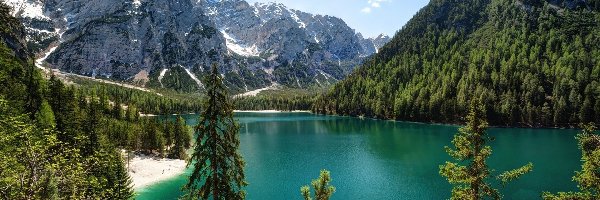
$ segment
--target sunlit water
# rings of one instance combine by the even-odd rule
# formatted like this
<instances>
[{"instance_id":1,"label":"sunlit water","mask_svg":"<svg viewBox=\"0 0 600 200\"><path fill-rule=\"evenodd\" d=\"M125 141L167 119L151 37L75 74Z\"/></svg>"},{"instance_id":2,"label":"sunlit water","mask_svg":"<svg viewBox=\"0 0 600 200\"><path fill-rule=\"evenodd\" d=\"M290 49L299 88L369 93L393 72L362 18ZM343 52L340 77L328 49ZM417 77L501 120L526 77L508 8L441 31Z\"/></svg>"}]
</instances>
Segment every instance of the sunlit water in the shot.
<instances>
[{"instance_id":1,"label":"sunlit water","mask_svg":"<svg viewBox=\"0 0 600 200\"><path fill-rule=\"evenodd\" d=\"M331 170L332 184L337 188L332 199L449 199L451 187L438 173L439 165L450 159L444 150L444 146L451 145L452 136L457 130L458 126L435 125L316 115L305 113L236 113L240 126L241 152L246 162L247 192L247 199L256 200L278 200L301 199L300 187L309 183L318 176L321 169ZM574 171L579 169L581 156L574 138L576 130L495 128L490 130L490 134L496 139L490 143L493 149L493 153L488 162L491 168L496 169L495 174L533 162L534 171L504 187L497 185L507 199L538 199L543 191L551 192L576 190L576 184L571 181ZM185 174L139 190L137 199L176 199L182 194L179 188L186 183L190 170ZM197 124L198 116L188 114L185 118L189 125Z\"/></svg>"}]
</instances>

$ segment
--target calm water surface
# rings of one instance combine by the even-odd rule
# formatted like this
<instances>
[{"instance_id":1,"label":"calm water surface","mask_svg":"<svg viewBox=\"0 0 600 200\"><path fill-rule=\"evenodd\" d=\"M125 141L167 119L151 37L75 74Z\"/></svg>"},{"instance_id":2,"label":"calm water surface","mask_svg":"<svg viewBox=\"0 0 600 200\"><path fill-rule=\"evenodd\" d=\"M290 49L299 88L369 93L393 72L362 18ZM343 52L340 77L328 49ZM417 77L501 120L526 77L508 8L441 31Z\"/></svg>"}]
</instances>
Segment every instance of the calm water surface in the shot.
<instances>
[{"instance_id":1,"label":"calm water surface","mask_svg":"<svg viewBox=\"0 0 600 200\"><path fill-rule=\"evenodd\" d=\"M434 125L317 115L306 113L235 113L240 125L241 152L246 162L246 175L249 186L245 188L247 192L247 200L280 200L301 199L299 188L318 176L321 169L331 170L332 184L337 188L332 199L448 199L451 187L438 173L439 165L450 159L444 150L444 146L451 145L452 136L457 130L458 126ZM494 151L488 163L497 172L512 169L531 162L535 165L534 171L504 187L498 186L507 199L538 199L542 191L561 191L576 190L576 185L571 180L575 170L579 169L581 156L574 138L576 130L494 128L489 133L496 139L490 144ZM186 183L190 170L185 174L139 190L137 199L143 200L158 199L163 200L176 199L181 195L180 188ZM189 125L197 124L198 116L188 114L185 118Z\"/></svg>"}]
</instances>

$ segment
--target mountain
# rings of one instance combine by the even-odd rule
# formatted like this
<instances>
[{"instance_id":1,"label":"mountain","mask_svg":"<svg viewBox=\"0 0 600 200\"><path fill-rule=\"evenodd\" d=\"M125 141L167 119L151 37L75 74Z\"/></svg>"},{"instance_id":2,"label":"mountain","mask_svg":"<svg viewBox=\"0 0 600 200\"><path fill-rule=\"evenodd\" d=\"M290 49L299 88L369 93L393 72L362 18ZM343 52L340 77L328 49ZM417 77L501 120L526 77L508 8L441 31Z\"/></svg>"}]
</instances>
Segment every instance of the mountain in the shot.
<instances>
[{"instance_id":1,"label":"mountain","mask_svg":"<svg viewBox=\"0 0 600 200\"><path fill-rule=\"evenodd\" d=\"M7 0L14 9L11 14L19 17L26 27L28 46L39 57L38 65L46 64L61 71L95 77L133 82L150 87L164 87L189 92L203 88L201 78L212 63L217 62L230 91L241 92L277 85L300 88L325 87L346 76L367 57L377 51L374 40L364 38L346 25L341 19L329 16L315 15L287 8L281 4L268 3L251 5L241 0L211 0L149 1L141 0L125 1L113 0L91 1L49 0Z\"/></svg>"},{"instance_id":2,"label":"mountain","mask_svg":"<svg viewBox=\"0 0 600 200\"><path fill-rule=\"evenodd\" d=\"M372 38L367 39L372 43L376 52L377 53L379 49L380 49L387 43L392 39L387 35L383 34L380 34L379 36Z\"/></svg>"},{"instance_id":3,"label":"mountain","mask_svg":"<svg viewBox=\"0 0 600 200\"><path fill-rule=\"evenodd\" d=\"M336 84L330 91L319 98L313 108L315 112L413 121L459 123L466 112L471 100L478 99L486 104L488 119L492 125L563 127L575 126L579 122L600 121L600 1L568 0L529 0L517 1L495 0L433 0L422 9L377 53L345 79Z\"/></svg>"},{"instance_id":4,"label":"mountain","mask_svg":"<svg viewBox=\"0 0 600 200\"><path fill-rule=\"evenodd\" d=\"M282 84L301 88L313 84L324 86L344 77L367 56L375 53L374 44L369 39L365 39L348 26L343 20L330 16L314 15L296 10L286 8L283 4L273 3L256 3L252 5L242 0L207 0L204 12L215 21L216 27L224 35L229 52L240 56L260 58L260 60L246 62L253 69L260 69L274 76L274 81ZM364 48L360 43L370 43L369 48Z\"/></svg>"}]
</instances>

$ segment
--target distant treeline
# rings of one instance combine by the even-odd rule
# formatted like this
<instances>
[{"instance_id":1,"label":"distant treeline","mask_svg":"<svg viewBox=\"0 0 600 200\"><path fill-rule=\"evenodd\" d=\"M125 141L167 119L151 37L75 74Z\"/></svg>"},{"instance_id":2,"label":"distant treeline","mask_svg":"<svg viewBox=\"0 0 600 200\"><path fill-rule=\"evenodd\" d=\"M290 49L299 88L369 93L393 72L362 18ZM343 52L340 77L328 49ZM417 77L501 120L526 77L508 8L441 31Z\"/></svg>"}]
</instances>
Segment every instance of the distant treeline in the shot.
<instances>
[{"instance_id":1,"label":"distant treeline","mask_svg":"<svg viewBox=\"0 0 600 200\"><path fill-rule=\"evenodd\" d=\"M256 97L238 97L233 99L235 109L240 110L278 110L282 111L305 110L310 110L315 97L307 97L309 96L301 97L296 97L292 98L286 97L276 97L258 96Z\"/></svg>"},{"instance_id":2,"label":"distant treeline","mask_svg":"<svg viewBox=\"0 0 600 200\"><path fill-rule=\"evenodd\" d=\"M312 107L317 95L320 90L315 89L315 91L312 91L300 89L292 89L288 88L281 90L272 90L264 91L256 96L233 97L233 103L236 110L278 110L282 111L303 110L311 110Z\"/></svg>"},{"instance_id":3,"label":"distant treeline","mask_svg":"<svg viewBox=\"0 0 600 200\"><path fill-rule=\"evenodd\" d=\"M124 104L136 107L140 112L148 114L155 114L160 115L164 114L185 113L197 113L201 109L202 99L201 95L194 93L179 93L175 91L167 90L162 90L157 93L128 88L110 84L101 83L89 80L81 79L74 79L75 83L83 86L81 89L84 94L89 96L93 93L100 96L102 95L107 96L110 101Z\"/></svg>"}]
</instances>

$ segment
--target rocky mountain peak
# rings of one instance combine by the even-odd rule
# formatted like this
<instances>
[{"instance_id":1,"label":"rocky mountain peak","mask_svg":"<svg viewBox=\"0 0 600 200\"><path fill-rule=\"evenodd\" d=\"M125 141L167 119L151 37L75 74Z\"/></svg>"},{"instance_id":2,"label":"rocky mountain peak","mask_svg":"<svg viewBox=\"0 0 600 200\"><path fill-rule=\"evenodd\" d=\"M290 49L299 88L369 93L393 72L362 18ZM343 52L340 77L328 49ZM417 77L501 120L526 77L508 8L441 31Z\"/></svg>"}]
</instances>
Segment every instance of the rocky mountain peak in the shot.
<instances>
[{"instance_id":1,"label":"rocky mountain peak","mask_svg":"<svg viewBox=\"0 0 600 200\"><path fill-rule=\"evenodd\" d=\"M8 0L9 5L14 8L13 15L18 16L26 26L28 46L38 55L40 63L66 72L134 82L142 74L147 74L146 87L164 87L158 76L170 80L168 76L181 76L172 80L182 80L178 84L192 84L187 89L191 90L201 88L200 78L213 61L219 64L226 83L231 90L241 92L270 86L274 83L296 88L325 87L344 77L367 56L373 54L386 42L386 38L373 39L365 38L347 25L343 20L331 16L315 15L292 9L278 3L260 3L250 4L243 0L189 0L167 1L131 0L72 1L66 0ZM162 74L165 70L179 72Z\"/></svg>"}]
</instances>

